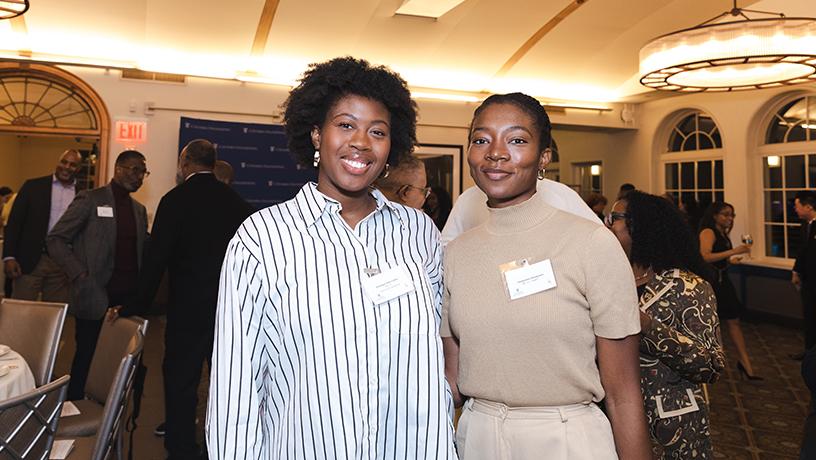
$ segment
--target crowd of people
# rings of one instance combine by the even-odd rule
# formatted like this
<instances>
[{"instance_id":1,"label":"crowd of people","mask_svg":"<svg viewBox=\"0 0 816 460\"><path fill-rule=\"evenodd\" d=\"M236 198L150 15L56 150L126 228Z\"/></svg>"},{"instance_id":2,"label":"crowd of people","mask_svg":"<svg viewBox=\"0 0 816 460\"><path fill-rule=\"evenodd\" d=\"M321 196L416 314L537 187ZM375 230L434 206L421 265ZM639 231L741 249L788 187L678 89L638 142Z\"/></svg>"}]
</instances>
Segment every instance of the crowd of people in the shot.
<instances>
[{"instance_id":1,"label":"crowd of people","mask_svg":"<svg viewBox=\"0 0 816 460\"><path fill-rule=\"evenodd\" d=\"M713 458L705 384L716 382L726 366L719 327L722 322L736 347L737 369L746 379L761 380L748 354L739 320L743 308L726 271L752 248L750 239L734 248L730 235L736 213L730 203L714 202L699 216L697 204L651 195L625 183L606 215L607 198L592 194L586 204L573 189L544 177L552 155L551 121L539 101L522 93L491 95L476 108L468 132L467 163L476 185L460 195L454 207L445 189L429 187L424 163L411 155L416 141L417 109L404 80L389 69L350 57L311 65L285 103L284 121L290 151L303 167L317 169L317 183L306 183L293 199L255 212L229 185L234 174L209 140L188 143L179 155L177 185L161 199L148 235L146 207L131 197L149 174L145 156L131 149L118 155L111 183L93 190L78 190L75 179L82 157L76 150L64 151L52 175L26 181L14 198L5 227L4 269L15 298L68 302L77 326L68 400L84 398L84 386L102 322L148 312L166 270L170 281L163 369L166 420L160 428L170 458L320 458L533 459L548 451L548 458L590 459ZM791 279L802 291L809 348L816 340L812 309L816 298L815 244L816 195L805 191L796 198L805 244ZM207 453L195 441L197 388L205 362L211 376L206 425ZM0 189L0 206L12 190ZM454 409L463 409L454 429Z\"/></svg>"}]
</instances>

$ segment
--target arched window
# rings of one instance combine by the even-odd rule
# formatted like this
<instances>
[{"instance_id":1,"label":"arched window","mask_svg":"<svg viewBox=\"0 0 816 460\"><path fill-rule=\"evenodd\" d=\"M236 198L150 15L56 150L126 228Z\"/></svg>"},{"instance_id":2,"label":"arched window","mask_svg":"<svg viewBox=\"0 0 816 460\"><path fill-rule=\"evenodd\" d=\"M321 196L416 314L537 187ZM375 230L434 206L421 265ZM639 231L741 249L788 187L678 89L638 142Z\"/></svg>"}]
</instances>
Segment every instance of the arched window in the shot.
<instances>
[{"instance_id":1,"label":"arched window","mask_svg":"<svg viewBox=\"0 0 816 460\"><path fill-rule=\"evenodd\" d=\"M682 152L722 148L722 142L719 130L711 117L701 112L697 111L684 117L675 125L669 138L667 152Z\"/></svg>"},{"instance_id":2,"label":"arched window","mask_svg":"<svg viewBox=\"0 0 816 460\"><path fill-rule=\"evenodd\" d=\"M770 144L809 141L816 141L816 96L805 96L791 101L780 108L775 114L767 128L765 143Z\"/></svg>"},{"instance_id":3,"label":"arched window","mask_svg":"<svg viewBox=\"0 0 816 460\"><path fill-rule=\"evenodd\" d=\"M57 82L34 76L9 74L0 76L0 124L28 127L83 129L97 131L97 122L89 103L73 88Z\"/></svg>"},{"instance_id":4,"label":"arched window","mask_svg":"<svg viewBox=\"0 0 816 460\"><path fill-rule=\"evenodd\" d=\"M795 196L799 191L816 189L816 95L798 96L785 103L773 113L765 128L764 144L760 148L763 176L762 180L763 192L765 256L792 259L796 257L802 242L800 234L801 223L794 209Z\"/></svg>"},{"instance_id":5,"label":"arched window","mask_svg":"<svg viewBox=\"0 0 816 460\"><path fill-rule=\"evenodd\" d=\"M722 148L722 141L719 129L711 116L699 110L684 110L679 114L675 113L668 120L668 141L662 155L664 192L672 195L680 202L689 207L696 206L704 208L714 201L724 201L724 190Z\"/></svg>"}]
</instances>

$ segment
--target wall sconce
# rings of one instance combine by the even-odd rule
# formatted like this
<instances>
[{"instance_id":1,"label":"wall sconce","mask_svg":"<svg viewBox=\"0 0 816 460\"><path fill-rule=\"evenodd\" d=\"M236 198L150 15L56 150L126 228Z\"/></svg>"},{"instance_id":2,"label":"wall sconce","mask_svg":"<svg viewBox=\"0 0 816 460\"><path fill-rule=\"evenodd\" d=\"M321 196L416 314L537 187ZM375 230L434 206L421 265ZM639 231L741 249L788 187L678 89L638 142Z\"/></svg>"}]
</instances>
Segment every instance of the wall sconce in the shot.
<instances>
[{"instance_id":1,"label":"wall sconce","mask_svg":"<svg viewBox=\"0 0 816 460\"><path fill-rule=\"evenodd\" d=\"M590 166L590 172L592 176L600 176L601 172L601 165L597 164L594 164Z\"/></svg>"}]
</instances>

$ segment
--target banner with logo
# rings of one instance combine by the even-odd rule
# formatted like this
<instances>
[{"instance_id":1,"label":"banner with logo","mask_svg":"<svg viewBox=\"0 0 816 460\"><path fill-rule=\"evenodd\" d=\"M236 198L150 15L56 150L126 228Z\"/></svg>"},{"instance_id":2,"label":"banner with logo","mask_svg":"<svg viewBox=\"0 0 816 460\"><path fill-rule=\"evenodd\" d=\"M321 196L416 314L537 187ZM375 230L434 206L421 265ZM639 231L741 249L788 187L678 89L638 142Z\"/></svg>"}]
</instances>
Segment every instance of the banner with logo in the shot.
<instances>
[{"instance_id":1,"label":"banner with logo","mask_svg":"<svg viewBox=\"0 0 816 460\"><path fill-rule=\"evenodd\" d=\"M299 165L289 154L283 126L267 124L231 122L181 117L179 135L179 151L190 141L196 139L206 139L217 145L219 159L229 162L235 170L235 179L232 185L241 196L255 207L259 209L293 198L305 182L318 180L316 170Z\"/></svg>"}]
</instances>

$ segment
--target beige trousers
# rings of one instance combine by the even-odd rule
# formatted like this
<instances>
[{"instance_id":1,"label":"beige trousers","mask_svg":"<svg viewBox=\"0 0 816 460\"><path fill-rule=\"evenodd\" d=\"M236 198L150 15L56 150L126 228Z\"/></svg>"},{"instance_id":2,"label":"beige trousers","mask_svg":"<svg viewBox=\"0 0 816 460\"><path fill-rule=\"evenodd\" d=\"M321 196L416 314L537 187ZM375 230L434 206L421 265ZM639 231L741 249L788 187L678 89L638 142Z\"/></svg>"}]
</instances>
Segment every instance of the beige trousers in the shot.
<instances>
[{"instance_id":1,"label":"beige trousers","mask_svg":"<svg viewBox=\"0 0 816 460\"><path fill-rule=\"evenodd\" d=\"M562 406L511 408L499 403L483 400L470 399L465 403L456 433L458 452L461 460L616 460L617 456L610 424L603 412L594 404L585 405L581 404Z\"/></svg>"},{"instance_id":2,"label":"beige trousers","mask_svg":"<svg viewBox=\"0 0 816 460\"><path fill-rule=\"evenodd\" d=\"M70 297L70 283L67 277L59 266L48 255L43 254L32 272L27 274L22 275L13 281L12 298L23 300L31 300L35 301L40 300L50 302L68 302Z\"/></svg>"}]
</instances>

